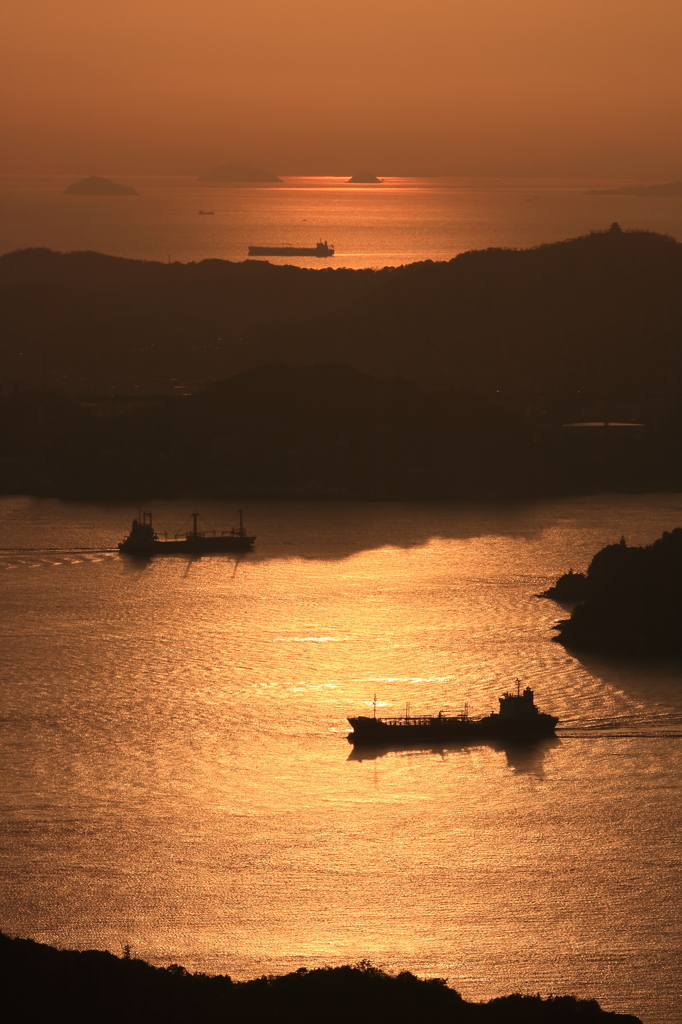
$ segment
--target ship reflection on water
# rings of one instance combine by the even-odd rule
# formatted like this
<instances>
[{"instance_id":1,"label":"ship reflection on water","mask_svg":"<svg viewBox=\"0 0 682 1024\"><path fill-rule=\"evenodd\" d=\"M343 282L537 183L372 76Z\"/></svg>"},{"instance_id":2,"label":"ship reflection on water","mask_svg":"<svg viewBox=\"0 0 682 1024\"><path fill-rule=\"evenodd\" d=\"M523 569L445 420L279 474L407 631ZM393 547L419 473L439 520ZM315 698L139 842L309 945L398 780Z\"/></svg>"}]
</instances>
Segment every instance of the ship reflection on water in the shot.
<instances>
[{"instance_id":1,"label":"ship reflection on water","mask_svg":"<svg viewBox=\"0 0 682 1024\"><path fill-rule=\"evenodd\" d=\"M397 746L393 745L353 747L347 759L349 761L370 761L379 759L391 753L402 756L439 755L442 759L467 753L476 748L485 747L506 754L507 766L516 774L532 774L541 779L544 775L546 755L552 750L560 746L562 742L557 736L530 740L511 740L485 739L454 741L439 744L415 743Z\"/></svg>"}]
</instances>

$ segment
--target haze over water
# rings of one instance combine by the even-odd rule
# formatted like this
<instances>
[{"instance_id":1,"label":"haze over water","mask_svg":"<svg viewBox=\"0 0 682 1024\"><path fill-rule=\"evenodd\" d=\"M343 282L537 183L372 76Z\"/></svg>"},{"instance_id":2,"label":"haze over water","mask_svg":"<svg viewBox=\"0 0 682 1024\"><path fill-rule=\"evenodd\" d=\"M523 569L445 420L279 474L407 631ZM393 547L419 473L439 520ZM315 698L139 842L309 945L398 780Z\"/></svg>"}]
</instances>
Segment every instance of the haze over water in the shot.
<instances>
[{"instance_id":1,"label":"haze over water","mask_svg":"<svg viewBox=\"0 0 682 1024\"><path fill-rule=\"evenodd\" d=\"M219 187L199 185L194 178L145 178L111 175L117 181L138 188L139 196L64 196L63 189L79 175L56 177L0 177L0 253L28 247L46 247L60 251L89 250L136 259L189 262L212 258L240 261L246 259L249 244L312 246L324 239L337 250L333 259L268 257L269 262L314 267L383 268L427 259L447 261L463 251L491 247L524 248L602 230L617 220L624 229L656 230L682 239L682 199L584 195L589 187L620 187L623 180L557 179L389 178L379 186L348 185L343 178L285 178L281 184ZM199 215L201 209L214 212L209 216Z\"/></svg>"},{"instance_id":2,"label":"haze over water","mask_svg":"<svg viewBox=\"0 0 682 1024\"><path fill-rule=\"evenodd\" d=\"M578 498L526 504L340 503L248 502L245 522L258 537L253 555L133 561L113 551L136 509L17 497L0 499L3 675L0 759L3 822L0 877L3 930L63 946L121 951L125 944L152 962L244 977L369 958L380 967L445 977L468 998L486 999L515 990L597 997L606 1009L637 1013L646 1024L679 1021L680 771L682 764L682 671L679 664L630 663L572 655L549 639L563 608L534 596L569 567L582 570L597 549L625 534L629 543L646 543L681 522L682 494ZM345 716L370 709L376 691L379 713L458 711L486 714L517 676L534 687L540 708L561 717L560 737L525 750L484 743L352 757ZM185 502L154 502L158 527L174 534L190 510ZM237 504L203 501L196 508L216 527L231 525Z\"/></svg>"}]
</instances>

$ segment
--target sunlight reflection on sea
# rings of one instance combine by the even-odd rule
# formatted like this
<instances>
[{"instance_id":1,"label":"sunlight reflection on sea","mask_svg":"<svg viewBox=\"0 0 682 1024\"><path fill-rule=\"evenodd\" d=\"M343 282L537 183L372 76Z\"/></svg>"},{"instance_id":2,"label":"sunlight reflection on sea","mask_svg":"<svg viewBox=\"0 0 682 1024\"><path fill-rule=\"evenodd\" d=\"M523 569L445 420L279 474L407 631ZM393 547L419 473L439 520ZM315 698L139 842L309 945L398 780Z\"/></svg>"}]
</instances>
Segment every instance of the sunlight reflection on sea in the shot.
<instances>
[{"instance_id":1,"label":"sunlight reflection on sea","mask_svg":"<svg viewBox=\"0 0 682 1024\"><path fill-rule=\"evenodd\" d=\"M380 185L350 185L342 178L285 178L280 185L201 186L192 178L116 178L138 189L139 196L66 196L62 190L78 176L49 178L0 176L0 253L35 246L63 251L90 250L137 259L186 262L212 258L241 261L247 258L249 244L311 246L324 239L337 250L333 258L267 257L271 263L315 267L379 268L430 259L447 260L466 250L498 247L524 248L604 229L617 220L623 228L654 230L682 238L682 204L679 199L586 195L587 188L619 186L624 182L569 179L388 178ZM213 211L211 217L198 214L200 209Z\"/></svg>"},{"instance_id":2,"label":"sunlight reflection on sea","mask_svg":"<svg viewBox=\"0 0 682 1024\"><path fill-rule=\"evenodd\" d=\"M469 998L484 999L513 990L563 992L598 998L604 1007L638 1013L647 1024L674 1021L679 995L679 790L682 755L682 672L679 664L619 664L616 659L576 657L551 641L551 626L565 610L535 595L568 567L584 568L594 550L625 533L630 543L648 542L680 521L682 495L642 495L491 504L249 502L246 523L258 536L255 553L242 557L129 559L112 550L136 509L25 498L0 498L3 692L1 905L3 930L66 946L132 949L153 961L242 976L369 958L382 967L445 977ZM534 686L540 707L561 717L560 737L524 750L496 743L354 754L346 741L347 715L371 708L373 693L385 713L449 710L486 713L517 676ZM173 533L188 511L182 502L155 502L158 526ZM197 508L213 525L231 525L233 505L206 501Z\"/></svg>"}]
</instances>

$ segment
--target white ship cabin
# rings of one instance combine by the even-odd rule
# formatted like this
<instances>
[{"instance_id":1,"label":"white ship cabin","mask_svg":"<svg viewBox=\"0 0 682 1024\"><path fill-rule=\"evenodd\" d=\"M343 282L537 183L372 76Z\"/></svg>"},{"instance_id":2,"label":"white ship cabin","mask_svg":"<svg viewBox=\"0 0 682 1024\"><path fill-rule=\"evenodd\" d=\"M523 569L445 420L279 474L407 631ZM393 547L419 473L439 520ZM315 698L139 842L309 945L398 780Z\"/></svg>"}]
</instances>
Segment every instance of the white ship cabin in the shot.
<instances>
[{"instance_id":1,"label":"white ship cabin","mask_svg":"<svg viewBox=\"0 0 682 1024\"><path fill-rule=\"evenodd\" d=\"M517 689L516 693L508 692L499 698L500 709L499 713L501 717L519 719L525 719L534 717L538 715L538 710L534 703L534 692L530 687L526 687L521 693L520 688L520 684L517 680Z\"/></svg>"}]
</instances>

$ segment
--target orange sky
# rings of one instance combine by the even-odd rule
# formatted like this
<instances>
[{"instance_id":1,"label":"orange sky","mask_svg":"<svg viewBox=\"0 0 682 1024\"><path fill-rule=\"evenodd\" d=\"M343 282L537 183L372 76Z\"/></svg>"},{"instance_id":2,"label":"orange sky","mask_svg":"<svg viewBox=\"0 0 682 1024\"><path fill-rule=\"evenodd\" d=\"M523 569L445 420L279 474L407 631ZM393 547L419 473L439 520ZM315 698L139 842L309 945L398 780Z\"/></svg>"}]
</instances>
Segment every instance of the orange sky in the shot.
<instances>
[{"instance_id":1,"label":"orange sky","mask_svg":"<svg viewBox=\"0 0 682 1024\"><path fill-rule=\"evenodd\" d=\"M218 161L246 162L282 173L350 173L363 166L379 174L552 173L682 177L682 1L676 0L330 0L3 0L0 57L2 172L190 173Z\"/></svg>"}]
</instances>

